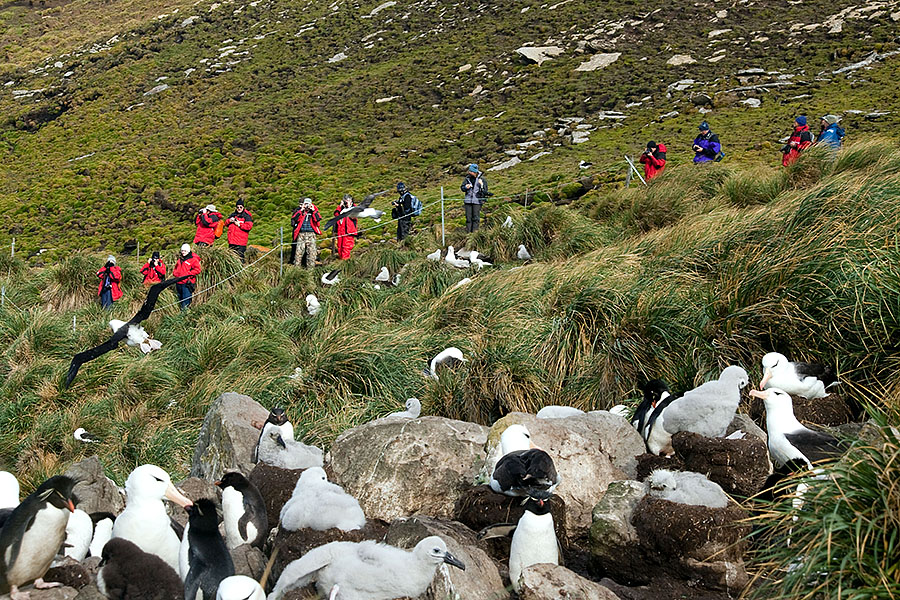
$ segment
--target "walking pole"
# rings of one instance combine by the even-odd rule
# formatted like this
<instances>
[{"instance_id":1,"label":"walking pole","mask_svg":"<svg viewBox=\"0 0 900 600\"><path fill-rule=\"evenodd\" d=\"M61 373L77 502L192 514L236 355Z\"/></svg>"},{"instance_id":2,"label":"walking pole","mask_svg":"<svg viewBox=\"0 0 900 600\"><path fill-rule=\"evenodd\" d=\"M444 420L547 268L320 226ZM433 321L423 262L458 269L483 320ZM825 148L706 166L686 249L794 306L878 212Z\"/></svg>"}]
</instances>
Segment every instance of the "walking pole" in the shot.
<instances>
[{"instance_id":1,"label":"walking pole","mask_svg":"<svg viewBox=\"0 0 900 600\"><path fill-rule=\"evenodd\" d=\"M442 185L441 190L441 219L442 241L442 247L446 246L445 245L445 227L444 223L445 219L444 210L444 189Z\"/></svg>"},{"instance_id":2,"label":"walking pole","mask_svg":"<svg viewBox=\"0 0 900 600\"><path fill-rule=\"evenodd\" d=\"M5 307L6 288L4 284L0 289L0 307Z\"/></svg>"},{"instance_id":3,"label":"walking pole","mask_svg":"<svg viewBox=\"0 0 900 600\"><path fill-rule=\"evenodd\" d=\"M14 258L15 250L15 237L13 237L11 247L11 258Z\"/></svg>"},{"instance_id":4,"label":"walking pole","mask_svg":"<svg viewBox=\"0 0 900 600\"><path fill-rule=\"evenodd\" d=\"M283 225L280 229L280 257L279 276L279 280L281 280L283 273L283 263L284 245L283 238L284 240L283 231Z\"/></svg>"},{"instance_id":5,"label":"walking pole","mask_svg":"<svg viewBox=\"0 0 900 600\"><path fill-rule=\"evenodd\" d=\"M138 240L137 245L137 264L140 265L140 244Z\"/></svg>"},{"instance_id":6,"label":"walking pole","mask_svg":"<svg viewBox=\"0 0 900 600\"><path fill-rule=\"evenodd\" d=\"M77 316L73 315L73 332L76 332L76 317Z\"/></svg>"},{"instance_id":7,"label":"walking pole","mask_svg":"<svg viewBox=\"0 0 900 600\"><path fill-rule=\"evenodd\" d=\"M626 160L630 166L631 170L636 174L645 186L648 185L632 161L631 158L625 155Z\"/></svg>"}]
</instances>

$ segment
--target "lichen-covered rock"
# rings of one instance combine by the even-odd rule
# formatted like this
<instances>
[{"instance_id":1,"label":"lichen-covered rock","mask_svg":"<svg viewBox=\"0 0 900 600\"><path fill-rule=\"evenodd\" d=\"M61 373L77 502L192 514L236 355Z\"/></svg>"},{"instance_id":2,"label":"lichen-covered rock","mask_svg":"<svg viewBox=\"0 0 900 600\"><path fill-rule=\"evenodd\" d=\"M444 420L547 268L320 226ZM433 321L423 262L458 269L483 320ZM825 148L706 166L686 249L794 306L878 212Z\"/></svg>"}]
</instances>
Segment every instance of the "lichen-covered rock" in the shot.
<instances>
[{"instance_id":1,"label":"lichen-covered rock","mask_svg":"<svg viewBox=\"0 0 900 600\"><path fill-rule=\"evenodd\" d=\"M267 419L269 411L250 397L232 392L226 392L213 402L205 417L194 452L190 475L214 481L220 478L226 471L235 470L247 475L253 468L253 454L260 432L256 425L261 425Z\"/></svg>"},{"instance_id":2,"label":"lichen-covered rock","mask_svg":"<svg viewBox=\"0 0 900 600\"><path fill-rule=\"evenodd\" d=\"M446 542L449 552L465 564L466 569L462 570L446 565L439 568L432 583L424 595L420 596L420 600L443 600L451 597L460 600L495 600L508 597L497 567L485 551L479 548L474 533L463 524L451 521L442 521L428 517L414 517L395 521L391 525L386 538L387 543L410 550L421 540L429 536L438 535Z\"/></svg>"},{"instance_id":3,"label":"lichen-covered rock","mask_svg":"<svg viewBox=\"0 0 900 600\"><path fill-rule=\"evenodd\" d=\"M265 554L260 550L248 544L242 544L230 550L230 552L235 569L235 575L244 575L259 581L264 572L267 561Z\"/></svg>"},{"instance_id":4,"label":"lichen-covered rock","mask_svg":"<svg viewBox=\"0 0 900 600\"><path fill-rule=\"evenodd\" d=\"M635 583L646 583L652 575L646 566L647 558L640 542L637 531L631 523L632 516L636 507L645 494L645 486L638 481L626 480L611 483L602 497L592 510L592 522L590 533L591 553L596 564L602 572L622 582Z\"/></svg>"},{"instance_id":5,"label":"lichen-covered rock","mask_svg":"<svg viewBox=\"0 0 900 600\"><path fill-rule=\"evenodd\" d=\"M68 586L64 586L45 589L34 589L30 590L29 600L73 600L79 596L79 590Z\"/></svg>"},{"instance_id":6,"label":"lichen-covered rock","mask_svg":"<svg viewBox=\"0 0 900 600\"><path fill-rule=\"evenodd\" d=\"M604 586L584 578L565 567L546 563L533 565L523 570L520 581L522 586L519 594L520 600L619 600L619 596Z\"/></svg>"},{"instance_id":7,"label":"lichen-covered rock","mask_svg":"<svg viewBox=\"0 0 900 600\"><path fill-rule=\"evenodd\" d=\"M73 491L78 500L78 508L89 514L96 512L108 512L114 514L118 514L124 510L125 504L124 494L112 480L106 476L102 464L97 456L92 456L70 466L64 474L77 482Z\"/></svg>"},{"instance_id":8,"label":"lichen-covered rock","mask_svg":"<svg viewBox=\"0 0 900 600\"><path fill-rule=\"evenodd\" d=\"M510 425L517 423L525 425L528 429L533 443L547 452L553 459L561 481L555 492L562 500L566 509L566 535L569 541L585 533L591 524L591 511L612 481L634 478L636 471L636 455L643 453L644 445L640 436L624 418L605 411L594 411L589 413L560 419L540 419L526 413L511 413L496 422L491 429L486 448L487 459L480 475L480 481L487 482L500 455L499 439L503 431Z\"/></svg>"},{"instance_id":9,"label":"lichen-covered rock","mask_svg":"<svg viewBox=\"0 0 900 600\"><path fill-rule=\"evenodd\" d=\"M219 488L216 487L213 482L195 477L190 477L177 483L176 487L181 490L183 494L191 500L195 501L201 498L209 498L221 506L221 494ZM164 502L168 514L183 527L188 523L188 514L185 509L171 502Z\"/></svg>"},{"instance_id":10,"label":"lichen-covered rock","mask_svg":"<svg viewBox=\"0 0 900 600\"><path fill-rule=\"evenodd\" d=\"M692 432L680 432L673 436L672 442L676 455L684 463L684 470L692 471L706 475L712 481L719 484L727 493L743 496L750 496L761 490L769 474L768 448L765 442L755 436L748 436L743 439L708 438Z\"/></svg>"},{"instance_id":11,"label":"lichen-covered rock","mask_svg":"<svg viewBox=\"0 0 900 600\"><path fill-rule=\"evenodd\" d=\"M477 424L436 417L426 417L412 420L384 419L370 422L342 433L333 444L326 461L335 481L358 500L367 518L390 521L419 513L449 519L453 514L455 505L461 495L470 488L485 459L484 448L488 429Z\"/></svg>"}]
</instances>

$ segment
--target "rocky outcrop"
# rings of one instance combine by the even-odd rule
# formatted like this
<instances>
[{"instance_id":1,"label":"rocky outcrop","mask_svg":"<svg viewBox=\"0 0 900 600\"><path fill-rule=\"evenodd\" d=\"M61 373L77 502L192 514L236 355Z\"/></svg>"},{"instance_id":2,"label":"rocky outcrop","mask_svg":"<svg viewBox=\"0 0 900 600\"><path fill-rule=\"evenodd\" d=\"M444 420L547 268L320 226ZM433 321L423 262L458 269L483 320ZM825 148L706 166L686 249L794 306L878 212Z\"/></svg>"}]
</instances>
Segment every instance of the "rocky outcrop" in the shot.
<instances>
[{"instance_id":1,"label":"rocky outcrop","mask_svg":"<svg viewBox=\"0 0 900 600\"><path fill-rule=\"evenodd\" d=\"M442 518L452 517L456 503L464 492L470 488L484 463L488 429L480 425L438 417L426 417L412 420L377 420L344 432L335 441L326 459L327 467L333 474L333 480L358 500L367 518L391 521L397 518L421 514Z\"/></svg>"},{"instance_id":2,"label":"rocky outcrop","mask_svg":"<svg viewBox=\"0 0 900 600\"><path fill-rule=\"evenodd\" d=\"M512 413L497 421L491 429L486 449L488 458L480 476L480 481L487 481L500 457L499 439L503 431L511 424L520 423L528 428L533 443L550 454L560 476L560 483L555 492L565 504L566 533L569 541L590 527L592 509L612 481L635 478L636 470L636 455L644 451L643 439L625 419L605 411L594 412L562 419L538 419L533 415L522 413Z\"/></svg>"},{"instance_id":3,"label":"rocky outcrop","mask_svg":"<svg viewBox=\"0 0 900 600\"><path fill-rule=\"evenodd\" d=\"M599 53L594 55L588 60L580 64L575 70L581 72L591 72L608 66L615 62L621 55L621 53L618 52L614 53Z\"/></svg>"},{"instance_id":4,"label":"rocky outcrop","mask_svg":"<svg viewBox=\"0 0 900 600\"><path fill-rule=\"evenodd\" d=\"M220 478L226 471L236 470L246 475L253 469L253 454L260 431L255 425L264 423L268 416L268 410L248 396L231 392L226 392L213 402L205 417L193 457L190 475L214 481Z\"/></svg>"},{"instance_id":5,"label":"rocky outcrop","mask_svg":"<svg viewBox=\"0 0 900 600\"><path fill-rule=\"evenodd\" d=\"M393 522L387 534L387 543L403 548L410 549L423 538L434 535L440 536L446 543L450 553L464 563L466 567L465 571L445 565L439 568L434 580L420 600L443 600L447 598L454 598L460 600L494 600L507 597L498 569L485 551L479 548L474 533L461 523L449 521L441 521L428 517L414 517Z\"/></svg>"},{"instance_id":6,"label":"rocky outcrop","mask_svg":"<svg viewBox=\"0 0 900 600\"><path fill-rule=\"evenodd\" d=\"M592 511L592 523L590 531L591 552L596 564L602 572L622 582L641 583L648 581L649 574L646 568L647 558L640 544L637 531L631 523L634 510L645 494L644 485L637 481L625 480L611 483L603 496Z\"/></svg>"},{"instance_id":7,"label":"rocky outcrop","mask_svg":"<svg viewBox=\"0 0 900 600\"><path fill-rule=\"evenodd\" d=\"M544 62L560 55L564 53L564 49L556 46L547 46L541 47L527 46L516 49L516 52L529 62L535 63L539 66Z\"/></svg>"},{"instance_id":8,"label":"rocky outcrop","mask_svg":"<svg viewBox=\"0 0 900 600\"><path fill-rule=\"evenodd\" d=\"M92 456L70 466L65 475L71 477L77 482L73 491L78 500L78 508L89 514L96 512L107 512L118 515L125 508L125 499L124 494L112 480L106 476L101 462L98 457Z\"/></svg>"},{"instance_id":9,"label":"rocky outcrop","mask_svg":"<svg viewBox=\"0 0 900 600\"><path fill-rule=\"evenodd\" d=\"M533 565L523 570L520 581L522 586L518 596L523 600L558 600L562 598L569 598L581 600L620 600L617 595L604 586L584 578L562 566L543 563Z\"/></svg>"}]
</instances>

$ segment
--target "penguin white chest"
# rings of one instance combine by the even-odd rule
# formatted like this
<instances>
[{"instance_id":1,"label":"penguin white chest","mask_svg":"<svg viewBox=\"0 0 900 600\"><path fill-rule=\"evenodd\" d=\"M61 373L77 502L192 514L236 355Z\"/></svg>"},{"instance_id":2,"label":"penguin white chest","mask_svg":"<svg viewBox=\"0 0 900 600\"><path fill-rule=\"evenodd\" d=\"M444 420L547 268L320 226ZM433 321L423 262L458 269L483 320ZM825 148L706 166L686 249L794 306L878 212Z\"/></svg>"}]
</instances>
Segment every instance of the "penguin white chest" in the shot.
<instances>
[{"instance_id":1,"label":"penguin white chest","mask_svg":"<svg viewBox=\"0 0 900 600\"><path fill-rule=\"evenodd\" d=\"M246 537L241 534L239 523L245 512L243 495L233 487L228 487L223 490L222 495L222 503L227 547L232 549L240 545L248 543L255 539L257 534L257 529L251 521L246 524Z\"/></svg>"},{"instance_id":2,"label":"penguin white chest","mask_svg":"<svg viewBox=\"0 0 900 600\"><path fill-rule=\"evenodd\" d=\"M9 583L18 586L43 576L65 539L65 532L68 521L69 511L48 505L37 512L30 528L24 533L18 555L13 564L9 566L6 576Z\"/></svg>"},{"instance_id":3,"label":"penguin white chest","mask_svg":"<svg viewBox=\"0 0 900 600\"><path fill-rule=\"evenodd\" d=\"M523 570L534 564L545 563L558 564L559 558L559 551L553 521L551 514L539 515L526 512L519 521L513 536L510 550L509 569L510 579L515 590L519 591L519 579Z\"/></svg>"}]
</instances>

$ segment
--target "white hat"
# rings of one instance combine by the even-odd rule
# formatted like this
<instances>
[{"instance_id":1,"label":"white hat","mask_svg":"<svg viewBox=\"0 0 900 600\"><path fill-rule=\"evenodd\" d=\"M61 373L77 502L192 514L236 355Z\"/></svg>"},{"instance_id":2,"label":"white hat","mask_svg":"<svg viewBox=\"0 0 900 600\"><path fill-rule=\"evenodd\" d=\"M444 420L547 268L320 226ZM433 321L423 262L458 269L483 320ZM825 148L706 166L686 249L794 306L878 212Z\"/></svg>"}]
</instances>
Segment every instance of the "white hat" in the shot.
<instances>
[{"instance_id":1,"label":"white hat","mask_svg":"<svg viewBox=\"0 0 900 600\"><path fill-rule=\"evenodd\" d=\"M111 262L114 264L116 264L116 260L114 256L113 255L109 255L107 258L107 262Z\"/></svg>"},{"instance_id":2,"label":"white hat","mask_svg":"<svg viewBox=\"0 0 900 600\"><path fill-rule=\"evenodd\" d=\"M205 209L208 211L216 212L217 209L216 209L215 205L211 204L210 204L205 207Z\"/></svg>"},{"instance_id":3,"label":"white hat","mask_svg":"<svg viewBox=\"0 0 900 600\"><path fill-rule=\"evenodd\" d=\"M181 246L181 251L184 252L191 252L191 248L189 244L186 243Z\"/></svg>"}]
</instances>

